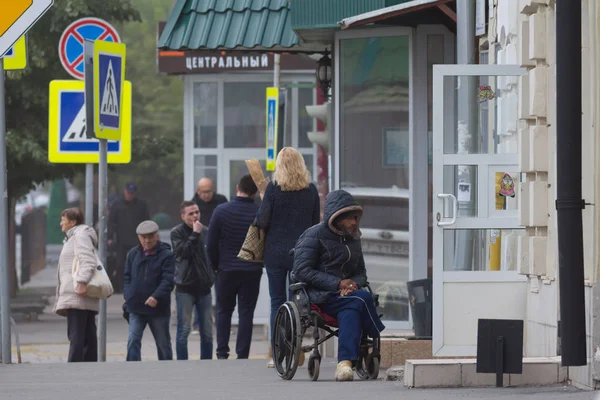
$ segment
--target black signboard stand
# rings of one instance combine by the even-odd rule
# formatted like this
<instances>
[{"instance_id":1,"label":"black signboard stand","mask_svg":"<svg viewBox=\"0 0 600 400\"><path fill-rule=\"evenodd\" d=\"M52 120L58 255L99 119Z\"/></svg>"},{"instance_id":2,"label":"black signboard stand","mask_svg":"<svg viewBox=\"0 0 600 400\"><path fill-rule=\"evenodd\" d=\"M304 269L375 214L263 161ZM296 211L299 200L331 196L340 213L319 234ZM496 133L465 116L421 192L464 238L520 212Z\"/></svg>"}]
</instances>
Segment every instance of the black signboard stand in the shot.
<instances>
[{"instance_id":1,"label":"black signboard stand","mask_svg":"<svg viewBox=\"0 0 600 400\"><path fill-rule=\"evenodd\" d=\"M477 373L496 373L496 387L503 387L503 374L522 374L523 348L523 338L524 324L522 320L478 319L478 326L477 359Z\"/></svg>"}]
</instances>

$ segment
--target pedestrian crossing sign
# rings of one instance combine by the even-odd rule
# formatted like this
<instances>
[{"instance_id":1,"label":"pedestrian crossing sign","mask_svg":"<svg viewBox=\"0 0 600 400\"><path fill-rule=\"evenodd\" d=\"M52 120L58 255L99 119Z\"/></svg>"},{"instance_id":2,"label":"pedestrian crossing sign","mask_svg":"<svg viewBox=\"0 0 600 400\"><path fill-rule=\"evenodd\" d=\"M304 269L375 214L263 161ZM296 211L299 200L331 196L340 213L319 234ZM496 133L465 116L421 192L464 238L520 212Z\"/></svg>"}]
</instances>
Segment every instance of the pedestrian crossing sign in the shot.
<instances>
[{"instance_id":1,"label":"pedestrian crossing sign","mask_svg":"<svg viewBox=\"0 0 600 400\"><path fill-rule=\"evenodd\" d=\"M94 45L94 114L95 136L100 139L120 140L122 132L122 125L123 119L122 111L123 91L125 72L126 47L123 43L118 43L95 40Z\"/></svg>"},{"instance_id":2,"label":"pedestrian crossing sign","mask_svg":"<svg viewBox=\"0 0 600 400\"><path fill-rule=\"evenodd\" d=\"M99 141L95 137L88 138L86 132L85 93L85 81L77 80L64 81L56 80L50 83L49 104L49 135L48 146L49 162L54 163L99 163ZM122 87L121 122L121 140L117 141L108 140L108 163L117 164L125 164L131 162L131 82L125 81Z\"/></svg>"}]
</instances>

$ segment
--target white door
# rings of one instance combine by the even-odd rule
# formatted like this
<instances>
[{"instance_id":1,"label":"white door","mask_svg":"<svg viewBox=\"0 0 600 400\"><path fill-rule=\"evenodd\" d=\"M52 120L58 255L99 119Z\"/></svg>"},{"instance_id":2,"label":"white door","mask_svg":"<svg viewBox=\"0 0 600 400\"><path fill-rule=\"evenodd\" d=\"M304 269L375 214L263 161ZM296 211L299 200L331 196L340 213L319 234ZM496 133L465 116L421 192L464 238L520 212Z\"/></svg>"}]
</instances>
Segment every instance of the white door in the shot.
<instances>
[{"instance_id":1,"label":"white door","mask_svg":"<svg viewBox=\"0 0 600 400\"><path fill-rule=\"evenodd\" d=\"M518 164L518 78L527 70L511 65L435 65L433 69L433 270L433 356L476 356L477 334L477 322L479 318L505 319L524 319L526 308L526 278L517 273L518 242L525 232L518 222L518 209L521 179Z\"/></svg>"}]
</instances>

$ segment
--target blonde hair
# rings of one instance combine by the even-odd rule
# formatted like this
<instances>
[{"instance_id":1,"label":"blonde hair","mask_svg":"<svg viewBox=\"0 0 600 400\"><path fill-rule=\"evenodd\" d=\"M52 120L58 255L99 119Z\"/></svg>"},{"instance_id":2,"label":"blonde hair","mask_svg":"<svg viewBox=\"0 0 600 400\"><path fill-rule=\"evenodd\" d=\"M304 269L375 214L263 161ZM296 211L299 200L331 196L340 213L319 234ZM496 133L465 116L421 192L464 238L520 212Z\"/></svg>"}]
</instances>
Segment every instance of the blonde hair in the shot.
<instances>
[{"instance_id":1,"label":"blonde hair","mask_svg":"<svg viewBox=\"0 0 600 400\"><path fill-rule=\"evenodd\" d=\"M295 148L289 147L284 147L279 153L277 157L275 171L273 175L273 178L276 184L284 191L296 191L305 189L309 186L311 178L308 170L307 170L303 156Z\"/></svg>"}]
</instances>

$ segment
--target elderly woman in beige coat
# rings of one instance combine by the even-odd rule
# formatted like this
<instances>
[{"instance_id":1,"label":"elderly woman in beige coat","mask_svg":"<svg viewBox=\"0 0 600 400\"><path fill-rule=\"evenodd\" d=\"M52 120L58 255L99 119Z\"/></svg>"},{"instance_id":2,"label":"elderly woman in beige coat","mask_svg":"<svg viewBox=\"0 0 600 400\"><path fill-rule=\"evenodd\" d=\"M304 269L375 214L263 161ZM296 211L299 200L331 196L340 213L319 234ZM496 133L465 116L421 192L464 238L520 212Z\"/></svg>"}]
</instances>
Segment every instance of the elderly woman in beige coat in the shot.
<instances>
[{"instance_id":1,"label":"elderly woman in beige coat","mask_svg":"<svg viewBox=\"0 0 600 400\"><path fill-rule=\"evenodd\" d=\"M83 224L83 213L77 208L68 208L61 213L61 229L66 235L66 240L59 258L58 275L58 281L54 311L59 315L67 317L68 326L67 330L70 343L68 362L97 362L97 342L95 317L99 309L99 300L86 295L87 283L91 280L97 265L95 251L98 241L96 233L94 229ZM77 275L73 278L73 265L76 257L79 263Z\"/></svg>"}]
</instances>

